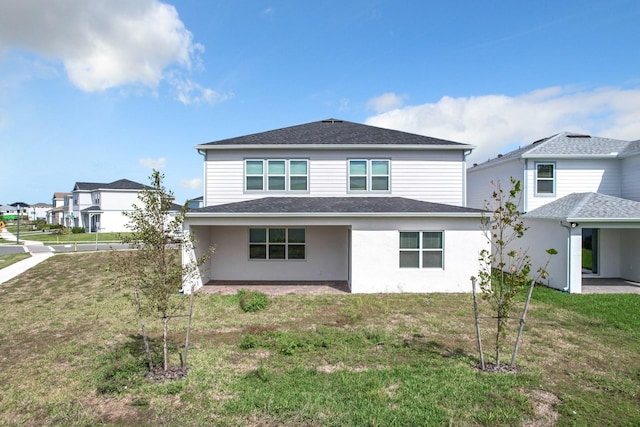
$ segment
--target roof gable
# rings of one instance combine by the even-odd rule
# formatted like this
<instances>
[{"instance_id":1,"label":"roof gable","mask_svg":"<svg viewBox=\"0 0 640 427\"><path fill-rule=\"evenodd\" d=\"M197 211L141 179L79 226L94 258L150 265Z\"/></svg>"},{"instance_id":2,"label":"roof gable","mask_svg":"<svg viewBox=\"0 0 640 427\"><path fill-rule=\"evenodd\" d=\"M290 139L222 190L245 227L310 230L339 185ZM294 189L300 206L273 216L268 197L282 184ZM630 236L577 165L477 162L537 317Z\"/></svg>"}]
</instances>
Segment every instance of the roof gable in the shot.
<instances>
[{"instance_id":1,"label":"roof gable","mask_svg":"<svg viewBox=\"0 0 640 427\"><path fill-rule=\"evenodd\" d=\"M573 157L577 158L594 157L622 157L636 152L640 152L640 143L568 132L563 132L540 140L502 155L501 154L496 157L474 166L474 167L500 163L509 160L521 158L542 158Z\"/></svg>"},{"instance_id":2,"label":"roof gable","mask_svg":"<svg viewBox=\"0 0 640 427\"><path fill-rule=\"evenodd\" d=\"M446 140L350 122L334 119L319 121L243 136L212 142L197 146L201 149L208 149L231 146L236 147L274 145L278 146L301 145L323 146L348 145L363 146L376 145L399 146L417 146L446 148L468 150L475 146Z\"/></svg>"},{"instance_id":3,"label":"roof gable","mask_svg":"<svg viewBox=\"0 0 640 427\"><path fill-rule=\"evenodd\" d=\"M92 191L100 189L101 190L141 190L145 188L151 188L145 185L126 179L122 179L109 183L76 182L74 186L74 191Z\"/></svg>"}]
</instances>

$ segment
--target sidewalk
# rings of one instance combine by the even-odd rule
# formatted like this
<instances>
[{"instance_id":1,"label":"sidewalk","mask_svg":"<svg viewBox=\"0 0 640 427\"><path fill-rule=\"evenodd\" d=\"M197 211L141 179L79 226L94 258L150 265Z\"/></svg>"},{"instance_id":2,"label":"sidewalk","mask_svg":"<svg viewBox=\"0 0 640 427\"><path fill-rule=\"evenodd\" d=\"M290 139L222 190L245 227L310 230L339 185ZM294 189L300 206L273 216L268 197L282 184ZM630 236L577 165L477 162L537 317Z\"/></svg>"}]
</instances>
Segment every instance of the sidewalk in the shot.
<instances>
[{"instance_id":1,"label":"sidewalk","mask_svg":"<svg viewBox=\"0 0 640 427\"><path fill-rule=\"evenodd\" d=\"M7 267L0 269L0 285L16 277L24 272L54 255L54 253L40 242L24 241L23 239L25 251L31 253L31 257L13 264ZM16 241L16 236L9 232L4 228L0 237L9 241Z\"/></svg>"}]
</instances>

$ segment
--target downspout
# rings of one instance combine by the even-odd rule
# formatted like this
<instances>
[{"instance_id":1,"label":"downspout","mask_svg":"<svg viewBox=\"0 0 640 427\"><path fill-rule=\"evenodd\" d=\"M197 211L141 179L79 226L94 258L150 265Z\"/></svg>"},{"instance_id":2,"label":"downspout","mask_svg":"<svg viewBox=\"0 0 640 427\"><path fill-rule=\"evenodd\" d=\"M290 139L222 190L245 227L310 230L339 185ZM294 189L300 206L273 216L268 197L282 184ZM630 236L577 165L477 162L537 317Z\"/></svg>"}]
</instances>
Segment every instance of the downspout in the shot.
<instances>
[{"instance_id":1,"label":"downspout","mask_svg":"<svg viewBox=\"0 0 640 427\"><path fill-rule=\"evenodd\" d=\"M566 278L567 284L565 288L560 290L564 292L570 293L571 283L570 281L571 277L571 245L572 247L571 240L571 224L567 225L563 224L560 220L560 225L568 230L567 247L567 266L566 273L567 277Z\"/></svg>"},{"instance_id":2,"label":"downspout","mask_svg":"<svg viewBox=\"0 0 640 427\"><path fill-rule=\"evenodd\" d=\"M203 202L202 207L206 207L207 205L206 201L207 197L207 190L206 163L206 158L207 154L205 150L197 149L198 154L202 155L203 157Z\"/></svg>"},{"instance_id":3,"label":"downspout","mask_svg":"<svg viewBox=\"0 0 640 427\"><path fill-rule=\"evenodd\" d=\"M527 186L528 180L528 159L525 158L525 164L523 176L523 190L524 198L523 196L524 201L523 206L523 212L528 212L528 184Z\"/></svg>"},{"instance_id":4,"label":"downspout","mask_svg":"<svg viewBox=\"0 0 640 427\"><path fill-rule=\"evenodd\" d=\"M463 151L463 160L462 164L463 168L463 195L462 193L463 199L463 203L462 207L467 207L467 187L466 158L470 153L471 155L472 150L467 150Z\"/></svg>"}]
</instances>

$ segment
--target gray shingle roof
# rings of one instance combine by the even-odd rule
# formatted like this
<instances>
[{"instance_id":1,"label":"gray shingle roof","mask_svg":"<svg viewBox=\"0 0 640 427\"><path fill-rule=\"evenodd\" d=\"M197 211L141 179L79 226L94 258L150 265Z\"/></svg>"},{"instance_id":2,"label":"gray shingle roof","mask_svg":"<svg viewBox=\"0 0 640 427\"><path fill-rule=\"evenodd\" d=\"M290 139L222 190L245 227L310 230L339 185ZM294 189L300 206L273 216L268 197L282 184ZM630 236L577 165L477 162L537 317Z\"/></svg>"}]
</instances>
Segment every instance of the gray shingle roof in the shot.
<instances>
[{"instance_id":1,"label":"gray shingle roof","mask_svg":"<svg viewBox=\"0 0 640 427\"><path fill-rule=\"evenodd\" d=\"M516 158L537 157L545 157L574 156L578 157L597 156L623 156L640 152L640 141L634 141L634 142L594 136L565 132L558 134L536 141L528 145L499 156L478 165L481 166L504 161Z\"/></svg>"},{"instance_id":2,"label":"gray shingle roof","mask_svg":"<svg viewBox=\"0 0 640 427\"><path fill-rule=\"evenodd\" d=\"M254 214L267 213L273 214L282 213L316 213L320 214L333 213L360 213L364 214L371 213L416 213L467 214L480 214L482 210L421 201L399 197L268 197L259 199L212 206L190 210L190 214L211 213L233 214L246 213Z\"/></svg>"},{"instance_id":3,"label":"gray shingle roof","mask_svg":"<svg viewBox=\"0 0 640 427\"><path fill-rule=\"evenodd\" d=\"M122 179L109 183L76 182L74 186L74 190L81 190L90 191L98 189L130 190L141 190L148 187L142 184L126 179Z\"/></svg>"},{"instance_id":4,"label":"gray shingle roof","mask_svg":"<svg viewBox=\"0 0 640 427\"><path fill-rule=\"evenodd\" d=\"M634 222L640 222L640 202L620 198L597 193L573 193L555 201L548 203L525 214L525 217L532 218L541 218L558 219L572 221L599 220L601 222L619 220L624 220Z\"/></svg>"},{"instance_id":5,"label":"gray shingle roof","mask_svg":"<svg viewBox=\"0 0 640 427\"><path fill-rule=\"evenodd\" d=\"M92 212L101 211L100 206L96 205L94 205L87 208L81 210L81 212Z\"/></svg>"},{"instance_id":6,"label":"gray shingle roof","mask_svg":"<svg viewBox=\"0 0 640 427\"><path fill-rule=\"evenodd\" d=\"M466 150L473 148L471 145L398 131L334 119L320 121L222 140L199 145L198 148L215 148L219 146L268 145L379 145L410 145L433 146L446 146Z\"/></svg>"}]
</instances>

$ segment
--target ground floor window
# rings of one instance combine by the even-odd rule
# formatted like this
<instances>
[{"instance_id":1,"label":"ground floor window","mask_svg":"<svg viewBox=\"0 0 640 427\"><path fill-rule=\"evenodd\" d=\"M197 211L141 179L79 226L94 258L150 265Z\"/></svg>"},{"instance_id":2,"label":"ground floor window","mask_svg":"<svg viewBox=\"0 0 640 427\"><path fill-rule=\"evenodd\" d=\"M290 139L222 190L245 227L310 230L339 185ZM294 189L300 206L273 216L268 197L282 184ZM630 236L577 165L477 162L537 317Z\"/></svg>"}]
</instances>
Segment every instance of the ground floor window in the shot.
<instances>
[{"instance_id":1,"label":"ground floor window","mask_svg":"<svg viewBox=\"0 0 640 427\"><path fill-rule=\"evenodd\" d=\"M443 231L425 231L419 232L400 232L399 245L400 249L399 256L399 264L400 268L443 268Z\"/></svg>"},{"instance_id":2,"label":"ground floor window","mask_svg":"<svg viewBox=\"0 0 640 427\"><path fill-rule=\"evenodd\" d=\"M249 228L249 260L304 260L306 255L305 244L305 228Z\"/></svg>"}]
</instances>

